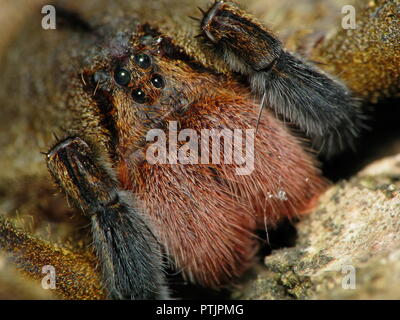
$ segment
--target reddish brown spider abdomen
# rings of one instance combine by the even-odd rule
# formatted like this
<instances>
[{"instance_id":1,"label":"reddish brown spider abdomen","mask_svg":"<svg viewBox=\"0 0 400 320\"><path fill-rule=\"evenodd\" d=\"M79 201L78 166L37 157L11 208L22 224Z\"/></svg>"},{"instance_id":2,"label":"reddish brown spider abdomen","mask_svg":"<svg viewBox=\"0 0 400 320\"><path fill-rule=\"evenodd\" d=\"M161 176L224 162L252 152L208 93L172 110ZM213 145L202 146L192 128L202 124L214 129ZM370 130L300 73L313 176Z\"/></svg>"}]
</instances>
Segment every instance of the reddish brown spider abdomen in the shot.
<instances>
[{"instance_id":1,"label":"reddish brown spider abdomen","mask_svg":"<svg viewBox=\"0 0 400 320\"><path fill-rule=\"evenodd\" d=\"M220 287L232 278L240 275L250 266L257 248L257 242L253 233L258 229L264 229L274 225L284 217L293 217L304 212L326 187L326 183L321 177L310 154L305 151L298 140L288 130L283 123L278 120L268 111L264 111L260 120L254 143L254 170L248 175L238 175L236 170L239 166L235 163L227 164L223 161L219 164L150 164L146 161L137 167L129 163L124 165L132 168L130 176L135 178L132 189L143 202L143 206L150 216L156 232L168 255L173 258L177 269L182 271L185 277L194 282L211 287ZM258 116L258 106L245 89L227 81L203 94L193 103L185 114L177 119L180 128L190 128L199 132L204 128L255 129ZM127 175L125 169L121 177L126 183Z\"/></svg>"}]
</instances>

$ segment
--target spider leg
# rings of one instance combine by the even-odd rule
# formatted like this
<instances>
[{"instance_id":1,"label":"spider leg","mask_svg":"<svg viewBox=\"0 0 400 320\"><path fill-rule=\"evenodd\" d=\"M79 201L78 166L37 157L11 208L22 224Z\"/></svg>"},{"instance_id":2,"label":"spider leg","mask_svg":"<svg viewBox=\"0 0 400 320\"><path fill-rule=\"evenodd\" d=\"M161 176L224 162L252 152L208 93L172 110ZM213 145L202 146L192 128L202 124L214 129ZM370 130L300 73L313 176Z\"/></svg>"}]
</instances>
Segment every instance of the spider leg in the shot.
<instances>
[{"instance_id":1,"label":"spider leg","mask_svg":"<svg viewBox=\"0 0 400 320\"><path fill-rule=\"evenodd\" d=\"M169 297L164 285L162 257L159 245L142 213L135 204L135 200L132 196L120 189L111 169L101 157L95 154L90 146L80 138L74 137L60 142L51 149L47 156L48 169L56 181L65 192L84 213L89 215L92 223L93 242L102 270L103 282L111 299L159 299Z\"/></svg>"},{"instance_id":2,"label":"spider leg","mask_svg":"<svg viewBox=\"0 0 400 320\"><path fill-rule=\"evenodd\" d=\"M218 0L205 14L201 24L201 29L207 41L212 43L217 51L232 70L239 72L248 77L251 88L260 97L265 96L266 105L276 110L279 114L299 127L311 140L313 147L324 155L328 157L348 147L353 147L354 141L360 133L362 126L362 117L358 102L344 84L298 56L287 51L283 47L281 42L266 28L257 22L251 17L234 6Z\"/></svg>"},{"instance_id":3,"label":"spider leg","mask_svg":"<svg viewBox=\"0 0 400 320\"><path fill-rule=\"evenodd\" d=\"M21 273L22 279L25 284L23 290L18 284L18 278L13 278L6 282L16 289L17 298L26 299L26 293L29 298L40 299L44 298L83 299L105 299L105 294L100 282L100 278L95 269L91 252L84 251L59 244L54 244L48 241L41 239L15 227L14 223L15 219L9 220L0 214L0 260L6 263L10 272L14 269ZM56 278L54 281L55 289L54 287L49 297L46 293L43 297L43 288L39 285L42 283L44 275L43 270L45 266L54 268ZM4 268L0 268L2 276L4 281ZM2 286L0 294L5 292ZM32 292L32 287L39 288Z\"/></svg>"}]
</instances>

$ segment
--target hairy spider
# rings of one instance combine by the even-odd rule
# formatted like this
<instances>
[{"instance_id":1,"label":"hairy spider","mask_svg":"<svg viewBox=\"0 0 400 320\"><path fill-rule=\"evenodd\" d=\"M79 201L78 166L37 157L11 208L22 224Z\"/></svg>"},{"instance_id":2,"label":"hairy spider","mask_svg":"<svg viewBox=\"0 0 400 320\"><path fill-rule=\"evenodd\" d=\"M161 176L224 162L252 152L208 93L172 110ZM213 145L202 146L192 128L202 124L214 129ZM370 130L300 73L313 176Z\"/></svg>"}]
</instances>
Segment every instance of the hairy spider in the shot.
<instances>
[{"instance_id":1,"label":"hairy spider","mask_svg":"<svg viewBox=\"0 0 400 320\"><path fill-rule=\"evenodd\" d=\"M281 42L265 27L231 3L217 1L205 12L199 24L200 36L196 39L208 58L225 67L217 68L196 59L190 49L178 45L173 37L146 23L129 25L111 34L107 28L94 29L86 23L75 24L91 45L79 65L68 70L68 86L58 88L66 98L60 106L69 110L71 120L64 124L65 136L57 141L46 155L49 171L62 190L91 219L93 242L109 297L119 299L157 299L170 297L163 271L165 254L189 281L213 288L220 288L242 274L252 263L259 244L255 235L256 230L276 225L283 218L292 218L309 211L327 184L320 174L312 149L329 156L352 144L360 130L360 114L355 101L346 86L310 63L284 49ZM240 145L254 143L254 150L246 150L246 156L254 159L254 168L247 174L237 174L242 163L223 160L216 163L206 151L212 142L206 142L206 148L187 158L187 163L177 162L174 154L168 154L169 163L149 161L149 149L155 145L148 133L152 130L165 131L170 138L179 129L191 129L198 134L206 129L254 131L254 141L240 141ZM178 142L170 140L166 143L170 152L174 144L186 155L193 137L179 135ZM232 141L225 137L218 142L217 154L234 147ZM310 145L300 137L299 129L310 139ZM156 158L167 158L158 151Z\"/></svg>"}]
</instances>

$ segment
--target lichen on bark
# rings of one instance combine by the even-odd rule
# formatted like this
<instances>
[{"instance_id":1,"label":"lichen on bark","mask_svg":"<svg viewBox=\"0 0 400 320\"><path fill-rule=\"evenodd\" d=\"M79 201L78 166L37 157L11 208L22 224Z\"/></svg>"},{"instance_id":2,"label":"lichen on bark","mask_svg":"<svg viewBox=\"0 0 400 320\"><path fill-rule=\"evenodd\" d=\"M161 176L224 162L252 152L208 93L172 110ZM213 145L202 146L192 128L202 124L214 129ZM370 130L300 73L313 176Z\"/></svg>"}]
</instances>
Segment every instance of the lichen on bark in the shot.
<instances>
[{"instance_id":1,"label":"lichen on bark","mask_svg":"<svg viewBox=\"0 0 400 320\"><path fill-rule=\"evenodd\" d=\"M277 250L265 258L265 269L254 279L248 281L236 297L251 299L366 299L396 299L400 298L400 227L400 155L380 160L370 165L348 181L344 181L334 186L322 197L319 207L310 215L297 224L298 238L295 247ZM347 276L354 270L355 287L350 287Z\"/></svg>"}]
</instances>

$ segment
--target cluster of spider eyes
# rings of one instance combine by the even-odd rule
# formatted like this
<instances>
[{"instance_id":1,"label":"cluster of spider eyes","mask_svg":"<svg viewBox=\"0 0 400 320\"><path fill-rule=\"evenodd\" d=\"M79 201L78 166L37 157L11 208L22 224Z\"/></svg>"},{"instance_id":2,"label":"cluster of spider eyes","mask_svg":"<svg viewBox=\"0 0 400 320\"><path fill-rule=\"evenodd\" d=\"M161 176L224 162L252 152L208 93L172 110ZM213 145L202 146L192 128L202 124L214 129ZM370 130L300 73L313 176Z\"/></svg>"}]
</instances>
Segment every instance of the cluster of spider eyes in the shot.
<instances>
[{"instance_id":1,"label":"cluster of spider eyes","mask_svg":"<svg viewBox=\"0 0 400 320\"><path fill-rule=\"evenodd\" d=\"M122 86L126 86L130 83L131 79L131 73L127 70L123 68L119 67L114 71L114 78L117 84ZM143 53L139 53L134 56L134 60L137 65L143 69L148 69L151 65L151 59L148 55ZM141 88L137 88L132 91L132 98L138 103L142 104L146 102L146 95ZM164 80L162 76L158 74L154 74L150 81L154 87L159 89L164 87Z\"/></svg>"}]
</instances>

